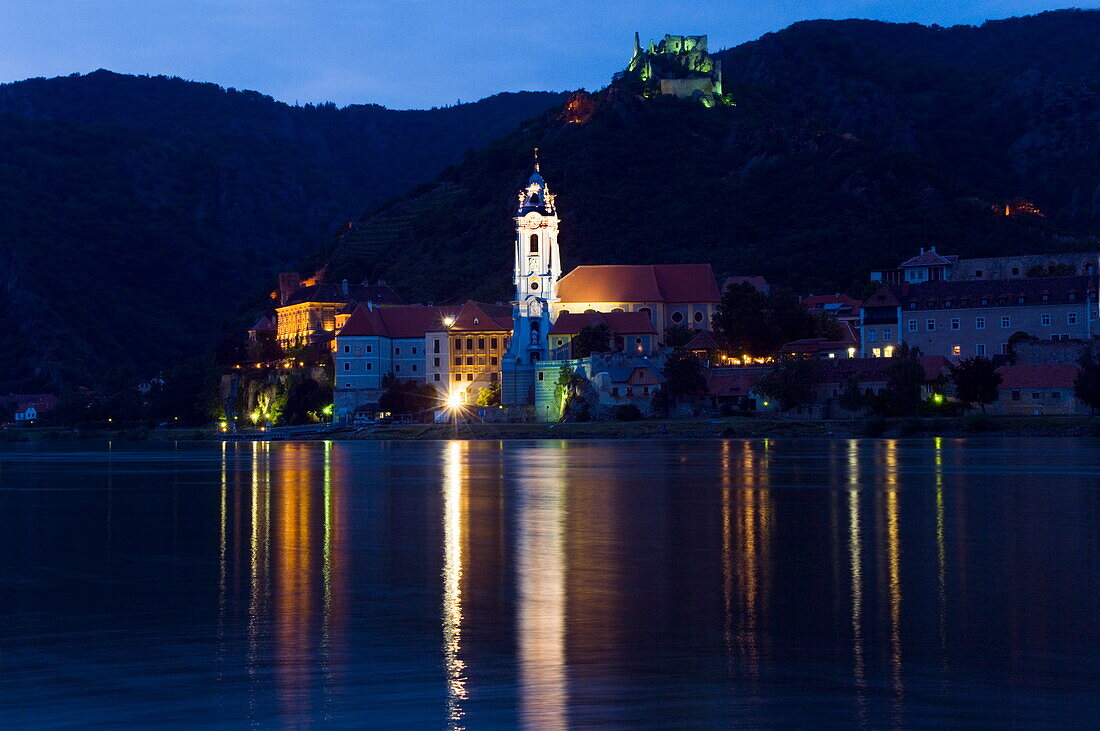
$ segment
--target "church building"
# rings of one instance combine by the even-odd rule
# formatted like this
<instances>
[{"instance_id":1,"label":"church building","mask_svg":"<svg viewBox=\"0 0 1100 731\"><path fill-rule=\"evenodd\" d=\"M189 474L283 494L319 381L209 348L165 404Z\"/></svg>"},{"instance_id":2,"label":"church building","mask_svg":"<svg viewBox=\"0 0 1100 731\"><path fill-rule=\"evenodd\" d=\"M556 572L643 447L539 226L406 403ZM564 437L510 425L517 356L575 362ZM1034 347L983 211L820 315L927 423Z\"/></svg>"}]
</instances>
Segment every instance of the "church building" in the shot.
<instances>
[{"instance_id":1,"label":"church building","mask_svg":"<svg viewBox=\"0 0 1100 731\"><path fill-rule=\"evenodd\" d=\"M561 260L558 241L559 219L554 195L550 191L536 161L535 169L519 196L514 219L515 225L513 282L515 289L512 317L513 335L502 365L502 403L508 407L534 404L536 392L558 361L569 358L568 343L584 325L599 321L608 326L612 336L612 350L629 357L646 358L658 354L665 329L675 326L708 331L721 297L710 264L580 266L561 278Z\"/></svg>"}]
</instances>

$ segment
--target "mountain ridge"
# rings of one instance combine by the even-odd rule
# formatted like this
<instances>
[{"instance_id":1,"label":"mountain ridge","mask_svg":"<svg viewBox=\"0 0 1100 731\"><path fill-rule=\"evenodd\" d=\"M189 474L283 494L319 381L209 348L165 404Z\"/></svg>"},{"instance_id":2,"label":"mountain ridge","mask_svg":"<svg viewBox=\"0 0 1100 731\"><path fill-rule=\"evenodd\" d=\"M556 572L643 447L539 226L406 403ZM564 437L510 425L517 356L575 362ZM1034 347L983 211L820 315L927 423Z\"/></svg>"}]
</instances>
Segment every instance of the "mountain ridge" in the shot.
<instances>
[{"instance_id":1,"label":"mountain ridge","mask_svg":"<svg viewBox=\"0 0 1100 731\"><path fill-rule=\"evenodd\" d=\"M413 223L405 238L389 243L373 232L386 224L389 208L365 219L333 254L328 272L334 277L382 276L416 299L460 297L463 286L488 299L509 297L511 221L508 206L529 165L530 149L540 147L545 177L558 196L562 219L562 254L567 269L579 264L710 260L722 274L758 273L805 291L859 290L858 280L871 268L892 266L922 245L969 256L1095 247L1100 218L1100 11L1064 11L948 29L867 21L807 21L713 55L723 62L724 87L737 101L735 108L709 108L668 98L644 99L617 85L572 97L593 110L588 120L577 122L566 108L550 112L443 172L435 181L392 205ZM1043 73L1061 40L1088 39L1061 73ZM1006 200L1030 198L1045 215L996 216ZM1043 47L1037 64L1030 64L1013 49ZM437 213L435 190L445 190L451 202ZM1007 53L1013 59L999 70L997 59ZM438 263L437 267L417 267L418 258Z\"/></svg>"}]
</instances>

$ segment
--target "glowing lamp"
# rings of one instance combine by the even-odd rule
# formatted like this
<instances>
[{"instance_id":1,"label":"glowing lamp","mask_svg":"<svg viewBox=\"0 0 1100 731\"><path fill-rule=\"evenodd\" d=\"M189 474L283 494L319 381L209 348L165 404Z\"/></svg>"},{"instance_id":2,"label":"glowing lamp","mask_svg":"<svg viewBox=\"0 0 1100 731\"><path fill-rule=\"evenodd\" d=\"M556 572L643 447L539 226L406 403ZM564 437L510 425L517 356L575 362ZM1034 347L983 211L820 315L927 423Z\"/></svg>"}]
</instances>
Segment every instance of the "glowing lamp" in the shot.
<instances>
[{"instance_id":1,"label":"glowing lamp","mask_svg":"<svg viewBox=\"0 0 1100 731\"><path fill-rule=\"evenodd\" d=\"M938 405L942 404L944 400L944 396L938 393L933 395L932 399L935 404Z\"/></svg>"},{"instance_id":2,"label":"glowing lamp","mask_svg":"<svg viewBox=\"0 0 1100 731\"><path fill-rule=\"evenodd\" d=\"M445 316L442 320L442 324L447 328L451 328L455 322L455 318L451 316Z\"/></svg>"},{"instance_id":3,"label":"glowing lamp","mask_svg":"<svg viewBox=\"0 0 1100 731\"><path fill-rule=\"evenodd\" d=\"M451 391L446 398L446 407L453 411L458 410L462 405L461 393L458 391Z\"/></svg>"}]
</instances>

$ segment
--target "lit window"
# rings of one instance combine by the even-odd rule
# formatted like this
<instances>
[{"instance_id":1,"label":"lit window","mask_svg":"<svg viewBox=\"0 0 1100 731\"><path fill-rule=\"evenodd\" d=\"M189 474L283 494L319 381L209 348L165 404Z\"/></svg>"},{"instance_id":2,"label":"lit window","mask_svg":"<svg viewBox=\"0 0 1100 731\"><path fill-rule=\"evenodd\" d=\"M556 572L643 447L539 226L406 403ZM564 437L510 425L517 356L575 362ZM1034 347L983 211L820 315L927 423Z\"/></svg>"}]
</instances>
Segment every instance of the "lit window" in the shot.
<instances>
[{"instance_id":1,"label":"lit window","mask_svg":"<svg viewBox=\"0 0 1100 731\"><path fill-rule=\"evenodd\" d=\"M955 356L960 356L961 354L961 346L959 345L956 345L952 346L952 355Z\"/></svg>"},{"instance_id":2,"label":"lit window","mask_svg":"<svg viewBox=\"0 0 1100 731\"><path fill-rule=\"evenodd\" d=\"M1001 328L1007 328L1011 327L1011 320L1009 316L1001 316Z\"/></svg>"},{"instance_id":3,"label":"lit window","mask_svg":"<svg viewBox=\"0 0 1100 731\"><path fill-rule=\"evenodd\" d=\"M1041 326L1049 326L1051 323L1051 317L1049 313L1041 313Z\"/></svg>"},{"instance_id":4,"label":"lit window","mask_svg":"<svg viewBox=\"0 0 1100 731\"><path fill-rule=\"evenodd\" d=\"M878 358L882 356L882 353L880 348L873 348L872 351L873 357Z\"/></svg>"},{"instance_id":5,"label":"lit window","mask_svg":"<svg viewBox=\"0 0 1100 731\"><path fill-rule=\"evenodd\" d=\"M985 324L986 322L984 317L977 317L975 320L975 329L985 329Z\"/></svg>"}]
</instances>

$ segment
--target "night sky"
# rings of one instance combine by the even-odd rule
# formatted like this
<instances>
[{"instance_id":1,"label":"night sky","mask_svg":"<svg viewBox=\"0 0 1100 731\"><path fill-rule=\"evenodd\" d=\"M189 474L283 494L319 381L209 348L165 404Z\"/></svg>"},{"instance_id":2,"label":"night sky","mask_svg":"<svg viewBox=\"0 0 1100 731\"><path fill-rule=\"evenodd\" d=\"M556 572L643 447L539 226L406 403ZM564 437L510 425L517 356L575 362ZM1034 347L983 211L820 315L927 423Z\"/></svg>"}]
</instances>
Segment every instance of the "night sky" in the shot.
<instances>
[{"instance_id":1,"label":"night sky","mask_svg":"<svg viewBox=\"0 0 1100 731\"><path fill-rule=\"evenodd\" d=\"M333 101L340 105L373 102L396 108L420 108L473 100L499 91L596 89L628 60L635 29L644 40L669 33L710 35L711 50L734 46L803 19L853 17L947 25L1029 14L1062 6L1030 0L935 2L904 0L889 2L698 0L688 2L609 0L541 0L537 2L491 0L3 0L0 4L0 82L106 69L127 73L172 75L263 92L290 103ZM1098 7L1095 0L1077 6Z\"/></svg>"}]
</instances>

